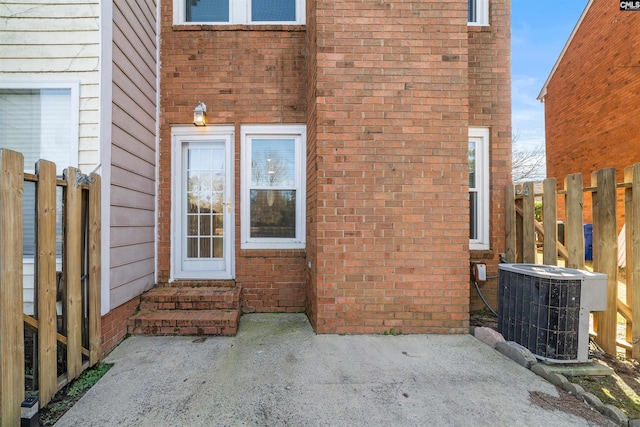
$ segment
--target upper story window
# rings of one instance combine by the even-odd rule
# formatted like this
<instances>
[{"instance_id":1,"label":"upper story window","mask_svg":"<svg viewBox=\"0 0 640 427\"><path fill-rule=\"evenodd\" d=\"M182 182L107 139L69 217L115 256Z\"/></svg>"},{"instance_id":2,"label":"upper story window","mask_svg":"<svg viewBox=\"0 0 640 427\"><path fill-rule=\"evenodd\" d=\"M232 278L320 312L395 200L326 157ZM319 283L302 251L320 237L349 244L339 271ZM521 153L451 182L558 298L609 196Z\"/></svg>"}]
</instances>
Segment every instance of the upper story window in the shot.
<instances>
[{"instance_id":1,"label":"upper story window","mask_svg":"<svg viewBox=\"0 0 640 427\"><path fill-rule=\"evenodd\" d=\"M469 149L468 153L469 171L470 222L470 249L474 250L486 250L490 248L489 239L489 128L469 128Z\"/></svg>"},{"instance_id":2,"label":"upper story window","mask_svg":"<svg viewBox=\"0 0 640 427\"><path fill-rule=\"evenodd\" d=\"M251 24L255 25L268 24L280 24L303 25L305 21L305 0L174 0L174 24L186 24L190 23L227 25L236 24Z\"/></svg>"},{"instance_id":3,"label":"upper story window","mask_svg":"<svg viewBox=\"0 0 640 427\"><path fill-rule=\"evenodd\" d=\"M489 26L489 0L468 0L468 25L479 26Z\"/></svg>"}]
</instances>

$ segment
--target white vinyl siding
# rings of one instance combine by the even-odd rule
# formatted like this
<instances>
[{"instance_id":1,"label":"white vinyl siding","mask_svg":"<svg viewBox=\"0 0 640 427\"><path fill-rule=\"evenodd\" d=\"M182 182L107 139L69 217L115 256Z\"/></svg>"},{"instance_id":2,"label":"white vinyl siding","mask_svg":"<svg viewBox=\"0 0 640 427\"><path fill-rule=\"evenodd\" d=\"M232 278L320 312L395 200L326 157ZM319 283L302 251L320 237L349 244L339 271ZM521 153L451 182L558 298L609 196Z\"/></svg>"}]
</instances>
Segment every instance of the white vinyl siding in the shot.
<instances>
[{"instance_id":1,"label":"white vinyl siding","mask_svg":"<svg viewBox=\"0 0 640 427\"><path fill-rule=\"evenodd\" d=\"M22 1L17 0L10 2L0 2L0 61L0 81L8 82L13 81L47 82L58 81L80 81L79 100L79 125L77 147L78 166L84 174L92 172L100 162L99 157L99 60L100 52L99 1L75 0L68 0L63 3L44 1Z\"/></svg>"},{"instance_id":2,"label":"white vinyl siding","mask_svg":"<svg viewBox=\"0 0 640 427\"><path fill-rule=\"evenodd\" d=\"M109 302L111 308L116 307L154 286L155 282L155 238L156 154L157 64L156 3L151 0L135 2L116 0L113 4L112 65L112 118L110 155L111 159L110 180L110 249Z\"/></svg>"}]
</instances>

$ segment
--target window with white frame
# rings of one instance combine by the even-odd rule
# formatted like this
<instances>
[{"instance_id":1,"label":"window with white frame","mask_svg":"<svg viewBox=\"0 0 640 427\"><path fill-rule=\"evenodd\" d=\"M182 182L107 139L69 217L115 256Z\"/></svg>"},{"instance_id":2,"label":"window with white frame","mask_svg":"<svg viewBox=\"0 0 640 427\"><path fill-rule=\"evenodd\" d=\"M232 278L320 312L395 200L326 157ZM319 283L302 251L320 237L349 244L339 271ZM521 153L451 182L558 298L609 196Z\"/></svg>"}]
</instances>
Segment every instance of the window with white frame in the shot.
<instances>
[{"instance_id":1,"label":"window with white frame","mask_svg":"<svg viewBox=\"0 0 640 427\"><path fill-rule=\"evenodd\" d=\"M223 25L228 24L294 24L303 25L305 21L305 0L174 0L174 24L202 23Z\"/></svg>"},{"instance_id":2,"label":"window with white frame","mask_svg":"<svg viewBox=\"0 0 640 427\"><path fill-rule=\"evenodd\" d=\"M481 250L486 250L490 248L489 241L489 128L469 128L469 135L468 157L469 167L469 187L470 209L470 249Z\"/></svg>"},{"instance_id":3,"label":"window with white frame","mask_svg":"<svg viewBox=\"0 0 640 427\"><path fill-rule=\"evenodd\" d=\"M79 84L75 82L0 82L0 147L23 153L25 171L34 172L36 162L40 159L56 162L58 176L62 174L64 168L78 165ZM35 250L35 217L28 212L35 212L35 184L25 182L24 195L24 241L23 245L25 257L33 257ZM61 219L58 215L57 221L58 232L61 233ZM58 253L61 253L61 247L58 243Z\"/></svg>"},{"instance_id":4,"label":"window with white frame","mask_svg":"<svg viewBox=\"0 0 640 427\"><path fill-rule=\"evenodd\" d=\"M481 26L489 26L489 0L468 0L468 25Z\"/></svg>"},{"instance_id":5,"label":"window with white frame","mask_svg":"<svg viewBox=\"0 0 640 427\"><path fill-rule=\"evenodd\" d=\"M241 247L245 249L288 248L305 248L305 214L306 198L305 194L306 170L306 127L302 125L242 126L241 131L242 144L241 161Z\"/></svg>"}]
</instances>

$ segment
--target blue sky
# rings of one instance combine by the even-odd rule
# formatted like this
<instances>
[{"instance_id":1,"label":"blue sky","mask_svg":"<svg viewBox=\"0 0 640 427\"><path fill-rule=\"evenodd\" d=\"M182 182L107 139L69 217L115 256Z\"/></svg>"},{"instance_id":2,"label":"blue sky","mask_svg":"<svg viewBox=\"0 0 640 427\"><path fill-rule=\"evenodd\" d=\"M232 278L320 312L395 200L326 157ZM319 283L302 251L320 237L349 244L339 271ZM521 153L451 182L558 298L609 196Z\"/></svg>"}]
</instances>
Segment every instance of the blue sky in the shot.
<instances>
[{"instance_id":1,"label":"blue sky","mask_svg":"<svg viewBox=\"0 0 640 427\"><path fill-rule=\"evenodd\" d=\"M566 42L589 0L512 0L512 125L514 135L518 134L517 146L524 150L535 146L544 145L544 107L537 97Z\"/></svg>"}]
</instances>

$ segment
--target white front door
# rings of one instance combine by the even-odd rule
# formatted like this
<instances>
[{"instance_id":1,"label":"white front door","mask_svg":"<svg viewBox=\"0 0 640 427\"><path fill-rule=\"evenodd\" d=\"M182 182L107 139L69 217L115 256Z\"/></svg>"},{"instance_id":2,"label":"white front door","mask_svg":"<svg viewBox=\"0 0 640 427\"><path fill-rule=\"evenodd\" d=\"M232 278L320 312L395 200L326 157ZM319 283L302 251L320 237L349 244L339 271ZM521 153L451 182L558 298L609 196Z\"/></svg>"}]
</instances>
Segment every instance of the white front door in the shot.
<instances>
[{"instance_id":1,"label":"white front door","mask_svg":"<svg viewBox=\"0 0 640 427\"><path fill-rule=\"evenodd\" d=\"M225 128L173 128L174 157L173 234L173 258L172 267L174 279L230 279L234 277L233 248L233 164L232 160L233 140L233 129Z\"/></svg>"}]
</instances>

